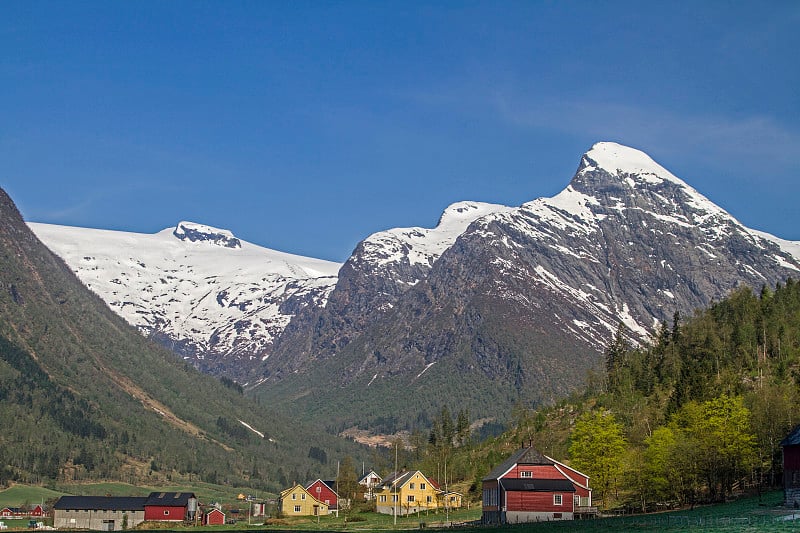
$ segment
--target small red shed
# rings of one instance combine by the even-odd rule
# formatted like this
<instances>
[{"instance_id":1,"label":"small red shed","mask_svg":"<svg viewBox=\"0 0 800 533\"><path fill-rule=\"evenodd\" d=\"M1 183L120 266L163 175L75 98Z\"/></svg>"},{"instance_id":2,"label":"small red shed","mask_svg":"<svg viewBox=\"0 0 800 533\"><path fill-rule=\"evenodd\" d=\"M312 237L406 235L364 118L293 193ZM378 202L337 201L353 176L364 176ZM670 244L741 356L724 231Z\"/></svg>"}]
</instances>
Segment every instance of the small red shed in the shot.
<instances>
[{"instance_id":1,"label":"small red shed","mask_svg":"<svg viewBox=\"0 0 800 533\"><path fill-rule=\"evenodd\" d=\"M225 514L219 509L215 508L211 508L204 513L202 521L203 525L225 525Z\"/></svg>"}]
</instances>

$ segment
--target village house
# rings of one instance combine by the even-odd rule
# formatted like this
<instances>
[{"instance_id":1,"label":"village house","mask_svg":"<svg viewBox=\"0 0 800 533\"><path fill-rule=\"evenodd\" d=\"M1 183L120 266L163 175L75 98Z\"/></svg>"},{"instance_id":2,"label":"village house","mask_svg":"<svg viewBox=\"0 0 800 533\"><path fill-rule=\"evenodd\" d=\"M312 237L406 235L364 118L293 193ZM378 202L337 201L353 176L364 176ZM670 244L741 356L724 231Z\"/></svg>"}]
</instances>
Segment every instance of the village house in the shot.
<instances>
[{"instance_id":1,"label":"village house","mask_svg":"<svg viewBox=\"0 0 800 533\"><path fill-rule=\"evenodd\" d=\"M323 502L328 508L328 512L331 514L335 513L338 517L339 506L338 508L339 499L338 495L334 489L336 482L334 481L325 481L318 479L306 486L307 492L311 494L319 501Z\"/></svg>"},{"instance_id":2,"label":"village house","mask_svg":"<svg viewBox=\"0 0 800 533\"><path fill-rule=\"evenodd\" d=\"M800 426L797 426L787 437L782 440L780 444L782 448L783 455L784 489L784 505L788 507L796 508L800 507Z\"/></svg>"},{"instance_id":3,"label":"village house","mask_svg":"<svg viewBox=\"0 0 800 533\"><path fill-rule=\"evenodd\" d=\"M496 467L482 480L483 496L483 507L482 520L483 524L509 524L536 521L561 520L572 520L576 514L592 513L589 477L562 463L543 455L532 447L519 449L501 464Z\"/></svg>"},{"instance_id":4,"label":"village house","mask_svg":"<svg viewBox=\"0 0 800 533\"><path fill-rule=\"evenodd\" d=\"M367 474L363 475L361 479L358 482L361 487L363 487L364 493L364 500L369 501L373 499L373 494L375 487L381 484L382 478L374 470L370 470Z\"/></svg>"},{"instance_id":5,"label":"village house","mask_svg":"<svg viewBox=\"0 0 800 533\"><path fill-rule=\"evenodd\" d=\"M289 517L294 516L317 516L329 514L328 506L323 502L318 500L303 486L299 484L295 484L294 486L281 492L279 497L278 508L283 516Z\"/></svg>"},{"instance_id":6,"label":"village house","mask_svg":"<svg viewBox=\"0 0 800 533\"><path fill-rule=\"evenodd\" d=\"M423 511L436 510L440 505L439 496L441 492L433 481L432 483L420 470L400 473L394 473L389 476L379 485L374 489L374 495L377 513L388 514L407 515Z\"/></svg>"}]
</instances>

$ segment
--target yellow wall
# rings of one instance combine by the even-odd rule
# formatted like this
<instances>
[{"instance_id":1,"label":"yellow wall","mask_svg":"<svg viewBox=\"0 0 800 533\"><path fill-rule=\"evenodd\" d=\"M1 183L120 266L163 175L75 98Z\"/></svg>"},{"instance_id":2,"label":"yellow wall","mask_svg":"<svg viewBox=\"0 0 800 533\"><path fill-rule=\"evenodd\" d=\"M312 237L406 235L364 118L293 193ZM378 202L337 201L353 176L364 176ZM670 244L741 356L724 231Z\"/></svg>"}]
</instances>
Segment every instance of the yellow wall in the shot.
<instances>
[{"instance_id":1,"label":"yellow wall","mask_svg":"<svg viewBox=\"0 0 800 533\"><path fill-rule=\"evenodd\" d=\"M403 515L411 513L415 513L421 510L432 510L438 507L437 491L422 473L416 471L411 478L407 479L403 485L399 487L399 498L397 504L397 513ZM392 514L394 510L393 492L389 489L380 490L375 492L376 510L382 513ZM409 496L413 496L413 501L409 501Z\"/></svg>"},{"instance_id":2,"label":"yellow wall","mask_svg":"<svg viewBox=\"0 0 800 533\"><path fill-rule=\"evenodd\" d=\"M294 516L312 516L316 514L327 515L329 511L327 505L317 500L300 485L295 486L282 492L280 500L280 509L283 515L287 517ZM295 509L299 506L299 510Z\"/></svg>"}]
</instances>

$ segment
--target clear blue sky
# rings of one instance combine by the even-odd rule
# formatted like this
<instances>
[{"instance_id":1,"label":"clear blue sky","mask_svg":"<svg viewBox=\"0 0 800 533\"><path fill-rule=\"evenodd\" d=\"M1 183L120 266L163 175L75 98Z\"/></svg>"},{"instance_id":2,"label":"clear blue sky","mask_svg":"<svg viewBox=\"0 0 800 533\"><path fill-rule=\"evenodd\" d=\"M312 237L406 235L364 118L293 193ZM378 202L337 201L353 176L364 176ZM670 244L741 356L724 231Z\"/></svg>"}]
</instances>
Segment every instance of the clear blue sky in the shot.
<instances>
[{"instance_id":1,"label":"clear blue sky","mask_svg":"<svg viewBox=\"0 0 800 533\"><path fill-rule=\"evenodd\" d=\"M288 252L343 261L359 240L376 231L399 226L434 226L443 208L458 200L476 200L514 205L560 192L574 174L581 155L596 141L617 141L643 150L748 226L800 241L800 2L788 2L407 1L172 1L36 2L0 1L0 184L14 199L27 220L150 233L186 219L228 229L247 241Z\"/></svg>"}]
</instances>

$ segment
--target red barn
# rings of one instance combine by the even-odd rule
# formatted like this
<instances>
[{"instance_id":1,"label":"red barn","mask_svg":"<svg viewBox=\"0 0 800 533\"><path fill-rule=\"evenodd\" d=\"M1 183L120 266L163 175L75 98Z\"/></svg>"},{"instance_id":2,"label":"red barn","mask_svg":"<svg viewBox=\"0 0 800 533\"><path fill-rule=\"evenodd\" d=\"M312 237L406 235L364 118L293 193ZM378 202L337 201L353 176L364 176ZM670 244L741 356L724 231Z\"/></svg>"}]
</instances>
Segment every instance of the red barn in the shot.
<instances>
[{"instance_id":1,"label":"red barn","mask_svg":"<svg viewBox=\"0 0 800 533\"><path fill-rule=\"evenodd\" d=\"M180 522L188 520L194 520L197 507L197 501L194 493L168 492L152 492L148 497L145 503L144 509L145 513L145 521L163 521Z\"/></svg>"},{"instance_id":2,"label":"red barn","mask_svg":"<svg viewBox=\"0 0 800 533\"><path fill-rule=\"evenodd\" d=\"M319 501L325 503L328 507L330 513L337 513L338 517L338 495L333 488L337 484L333 481L324 481L318 478L317 480L309 484L305 488L310 494Z\"/></svg>"},{"instance_id":3,"label":"red barn","mask_svg":"<svg viewBox=\"0 0 800 533\"><path fill-rule=\"evenodd\" d=\"M203 525L225 525L225 514L221 510L216 508L211 509L206 511L203 516Z\"/></svg>"},{"instance_id":4,"label":"red barn","mask_svg":"<svg viewBox=\"0 0 800 533\"><path fill-rule=\"evenodd\" d=\"M591 490L588 485L589 477L561 463L543 455L534 448L530 447L521 449L491 471L483 480L483 510L482 521L487 524L510 523L556 520L572 520L576 514L588 512L591 507Z\"/></svg>"}]
</instances>

